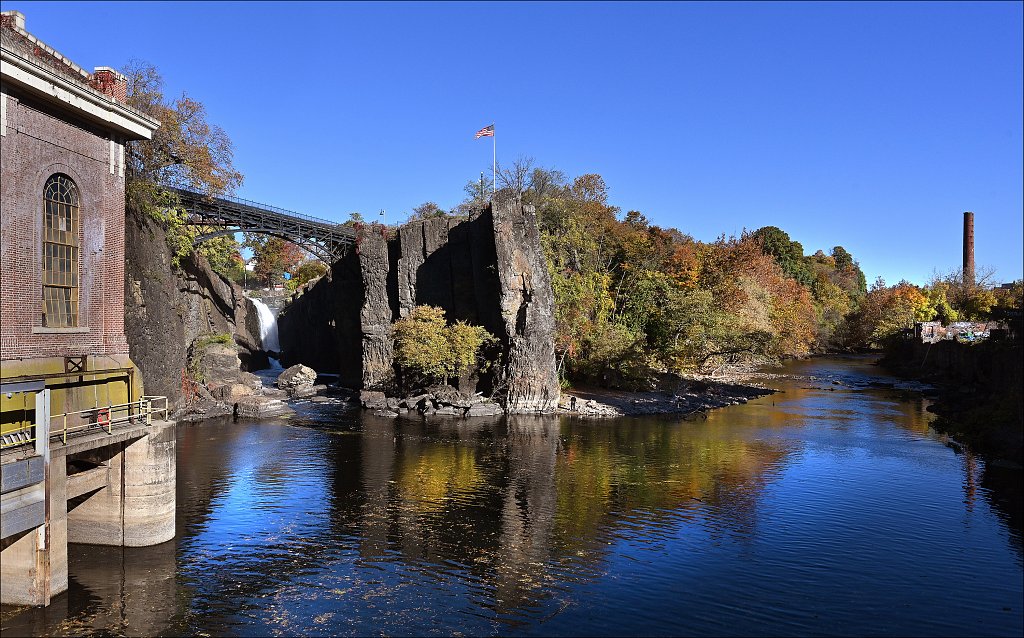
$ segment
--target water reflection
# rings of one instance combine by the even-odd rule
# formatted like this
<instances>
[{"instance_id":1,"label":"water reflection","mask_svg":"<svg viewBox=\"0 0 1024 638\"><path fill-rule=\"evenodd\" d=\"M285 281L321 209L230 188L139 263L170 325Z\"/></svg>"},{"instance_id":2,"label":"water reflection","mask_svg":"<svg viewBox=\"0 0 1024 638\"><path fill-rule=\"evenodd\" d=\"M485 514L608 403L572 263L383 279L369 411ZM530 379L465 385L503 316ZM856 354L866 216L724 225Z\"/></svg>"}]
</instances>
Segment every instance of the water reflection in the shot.
<instances>
[{"instance_id":1,"label":"water reflection","mask_svg":"<svg viewBox=\"0 0 1024 638\"><path fill-rule=\"evenodd\" d=\"M529 417L425 422L419 419L387 419L308 404L291 424L211 422L179 428L178 540L155 548L73 552L71 591L46 612L4 613L4 634L426 634L559 633L564 634L1019 633L1021 588L1019 482L1009 500L992 497L997 475L973 456L956 456L930 434L922 400L892 387L872 387L877 371L857 361L816 361L791 366L803 379L777 382L782 392L738 407L712 412L706 422L682 423L662 418L598 421Z\"/></svg>"}]
</instances>

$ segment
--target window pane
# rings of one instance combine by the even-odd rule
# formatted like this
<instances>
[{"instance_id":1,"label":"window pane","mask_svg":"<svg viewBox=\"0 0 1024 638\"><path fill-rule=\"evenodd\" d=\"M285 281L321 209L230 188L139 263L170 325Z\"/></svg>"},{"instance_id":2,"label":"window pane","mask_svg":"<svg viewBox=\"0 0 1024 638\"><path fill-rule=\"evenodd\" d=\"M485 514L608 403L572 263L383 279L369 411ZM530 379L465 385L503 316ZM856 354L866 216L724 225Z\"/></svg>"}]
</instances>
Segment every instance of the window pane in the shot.
<instances>
[{"instance_id":1,"label":"window pane","mask_svg":"<svg viewBox=\"0 0 1024 638\"><path fill-rule=\"evenodd\" d=\"M66 175L56 174L48 180L44 190L43 281L44 322L46 326L69 327L77 326L78 302L78 227L79 215L77 186Z\"/></svg>"}]
</instances>

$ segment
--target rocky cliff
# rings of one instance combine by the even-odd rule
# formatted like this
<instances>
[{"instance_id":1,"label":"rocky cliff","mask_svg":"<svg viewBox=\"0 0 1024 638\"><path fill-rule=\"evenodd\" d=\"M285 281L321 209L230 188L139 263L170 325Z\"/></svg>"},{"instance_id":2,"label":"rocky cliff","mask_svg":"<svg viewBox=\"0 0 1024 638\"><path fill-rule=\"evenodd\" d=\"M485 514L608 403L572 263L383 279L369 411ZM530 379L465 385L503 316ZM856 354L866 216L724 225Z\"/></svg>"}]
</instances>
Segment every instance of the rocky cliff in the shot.
<instances>
[{"instance_id":1,"label":"rocky cliff","mask_svg":"<svg viewBox=\"0 0 1024 638\"><path fill-rule=\"evenodd\" d=\"M356 246L346 257L333 265L331 272L297 298L278 315L283 364L303 363L320 371L338 373L343 384L361 389L387 389L393 377L391 323L407 314L415 305L428 304L444 308L450 321L461 320L484 327L502 341L502 365L497 375L471 379L474 389L500 396L509 412L550 411L557 406L559 392L554 353L554 302L533 209L515 200L501 200L466 219L436 218L404 225L389 239L381 226L364 226L358 229Z\"/></svg>"},{"instance_id":2,"label":"rocky cliff","mask_svg":"<svg viewBox=\"0 0 1024 638\"><path fill-rule=\"evenodd\" d=\"M171 266L171 256L163 229L145 216L129 210L126 216L125 243L125 329L132 359L141 370L146 394L167 396L171 407L176 410L183 406L183 390L188 392L187 371L198 338L219 334L232 334L242 370L255 369L267 364L261 349L258 314L252 303L244 297L240 288L213 271L205 259L195 254L183 260L179 269Z\"/></svg>"}]
</instances>

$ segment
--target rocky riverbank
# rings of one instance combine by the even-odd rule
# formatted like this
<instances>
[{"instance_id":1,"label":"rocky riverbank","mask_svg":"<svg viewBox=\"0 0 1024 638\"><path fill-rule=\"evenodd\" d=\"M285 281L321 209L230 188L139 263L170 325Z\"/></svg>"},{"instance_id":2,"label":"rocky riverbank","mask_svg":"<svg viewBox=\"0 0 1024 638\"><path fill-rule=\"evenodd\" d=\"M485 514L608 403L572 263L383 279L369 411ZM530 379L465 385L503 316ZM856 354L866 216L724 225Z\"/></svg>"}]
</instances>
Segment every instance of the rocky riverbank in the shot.
<instances>
[{"instance_id":1,"label":"rocky riverbank","mask_svg":"<svg viewBox=\"0 0 1024 638\"><path fill-rule=\"evenodd\" d=\"M770 394L775 391L762 386L700 379L682 379L674 391L650 391L644 392L612 390L593 387L578 387L563 392L558 408L558 413L588 417L611 417L662 414L679 414L685 417L705 417L708 410L745 403L751 399Z\"/></svg>"},{"instance_id":2,"label":"rocky riverbank","mask_svg":"<svg viewBox=\"0 0 1024 638\"><path fill-rule=\"evenodd\" d=\"M766 395L775 391L762 386L693 378L685 379L674 377L671 390L642 392L613 390L595 387L579 387L563 392L556 409L551 414L591 417L615 417L660 414L678 414L687 417L705 416L707 410L745 403L752 398ZM501 404L478 393L466 394L451 386L438 385L401 397L387 396L384 392L374 391L351 392L353 399L378 416L395 417L410 414L416 414L426 417L461 417L494 416L504 414L505 410Z\"/></svg>"},{"instance_id":3,"label":"rocky riverbank","mask_svg":"<svg viewBox=\"0 0 1024 638\"><path fill-rule=\"evenodd\" d=\"M465 394L451 386L442 385L431 387L402 398L386 396L384 392L368 391L360 392L358 398L363 408L373 410L377 416L396 417L403 413L416 413L426 417L469 417L502 415L505 411L502 406L478 393L471 395Z\"/></svg>"},{"instance_id":4,"label":"rocky riverbank","mask_svg":"<svg viewBox=\"0 0 1024 638\"><path fill-rule=\"evenodd\" d=\"M181 420L192 421L221 416L234 416L244 418L258 418L291 414L293 410L282 401L290 396L285 389L267 387L258 375L242 370L237 345L232 342L230 334L201 338L194 342L189 355L188 374L183 375L183 400L176 416Z\"/></svg>"},{"instance_id":5,"label":"rocky riverbank","mask_svg":"<svg viewBox=\"0 0 1024 638\"><path fill-rule=\"evenodd\" d=\"M1024 446L1024 401L1021 396L1024 385L1024 367L1020 340L987 341L979 343L962 343L947 341L931 344L908 340L891 344L881 362L889 370L905 378L926 381L939 389L929 410L939 416L933 427L987 456L1019 464Z\"/></svg>"}]
</instances>

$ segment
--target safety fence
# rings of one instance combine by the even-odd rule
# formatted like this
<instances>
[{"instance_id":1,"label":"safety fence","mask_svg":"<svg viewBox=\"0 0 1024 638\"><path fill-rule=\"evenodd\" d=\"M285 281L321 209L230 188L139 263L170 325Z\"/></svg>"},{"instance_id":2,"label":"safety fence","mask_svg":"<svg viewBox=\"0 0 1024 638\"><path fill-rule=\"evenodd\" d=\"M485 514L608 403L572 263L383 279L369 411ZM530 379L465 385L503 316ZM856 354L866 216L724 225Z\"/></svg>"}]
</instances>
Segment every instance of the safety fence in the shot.
<instances>
[{"instance_id":1,"label":"safety fence","mask_svg":"<svg viewBox=\"0 0 1024 638\"><path fill-rule=\"evenodd\" d=\"M51 442L57 440L66 443L70 437L97 431L104 431L111 435L116 430L131 425L151 424L154 417L166 420L168 411L168 405L166 396L144 396L140 399L132 402L93 407L51 416L49 432ZM5 449L34 442L37 436L35 424L28 424L15 429L4 431L0 448Z\"/></svg>"}]
</instances>

